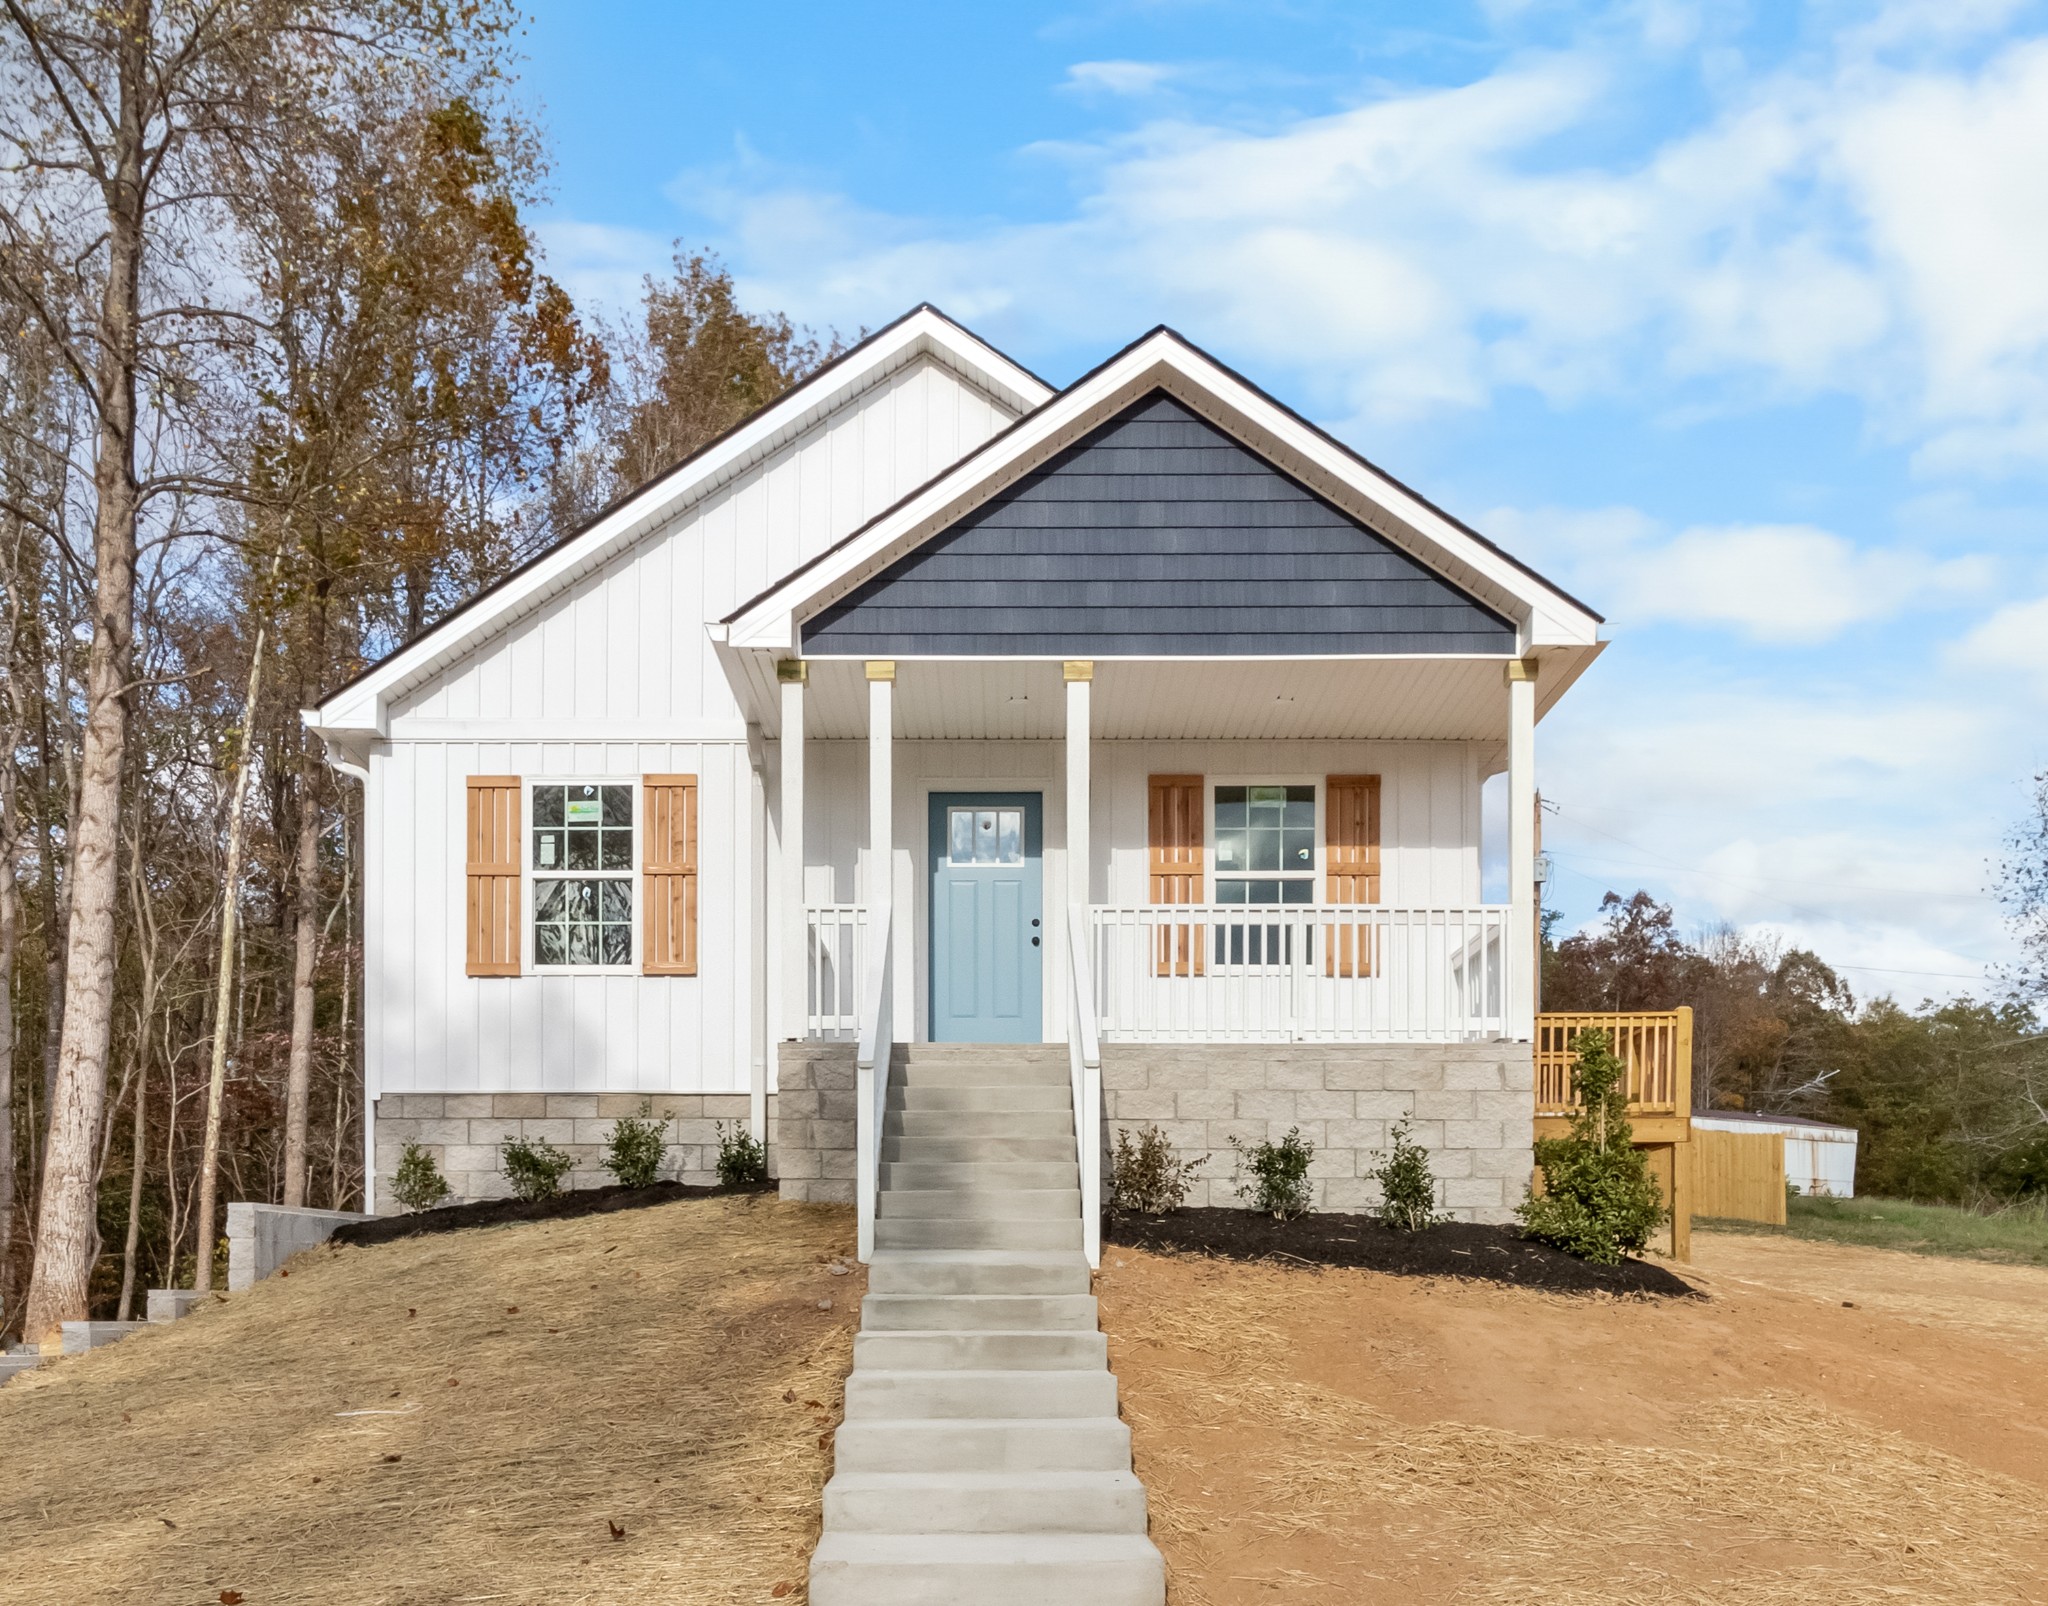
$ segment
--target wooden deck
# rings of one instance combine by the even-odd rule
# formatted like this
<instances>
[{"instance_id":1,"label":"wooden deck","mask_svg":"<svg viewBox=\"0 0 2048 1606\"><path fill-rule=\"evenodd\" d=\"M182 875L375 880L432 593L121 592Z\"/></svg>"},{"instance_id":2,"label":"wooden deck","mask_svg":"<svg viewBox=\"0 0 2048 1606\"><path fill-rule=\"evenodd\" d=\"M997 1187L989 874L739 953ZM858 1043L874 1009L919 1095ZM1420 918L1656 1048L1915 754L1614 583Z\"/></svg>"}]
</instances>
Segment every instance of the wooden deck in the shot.
<instances>
[{"instance_id":1,"label":"wooden deck","mask_svg":"<svg viewBox=\"0 0 2048 1606\"><path fill-rule=\"evenodd\" d=\"M1607 1030L1626 1068L1634 1146L1647 1151L1651 1169L1672 1212L1671 1251L1675 1260L1690 1261L1690 1223L1695 1206L1694 1146L1690 1115L1692 1095L1692 1010L1683 1006L1663 1012L1547 1012L1537 1016L1535 1063L1536 1099L1535 1137L1539 1139L1565 1137L1577 1105L1570 1086L1578 1034L1589 1029Z\"/></svg>"}]
</instances>

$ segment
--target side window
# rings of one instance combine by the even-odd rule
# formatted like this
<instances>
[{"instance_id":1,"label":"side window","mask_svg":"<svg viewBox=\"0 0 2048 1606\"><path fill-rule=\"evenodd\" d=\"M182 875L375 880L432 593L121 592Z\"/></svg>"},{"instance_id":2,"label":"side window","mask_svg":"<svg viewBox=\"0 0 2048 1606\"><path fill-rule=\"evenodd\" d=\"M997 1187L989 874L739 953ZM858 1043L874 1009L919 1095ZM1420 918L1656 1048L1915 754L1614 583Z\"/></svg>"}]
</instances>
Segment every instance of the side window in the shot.
<instances>
[{"instance_id":1,"label":"side window","mask_svg":"<svg viewBox=\"0 0 2048 1606\"><path fill-rule=\"evenodd\" d=\"M533 880L533 953L536 966L628 966L633 961L635 844L634 789L630 783L536 783L531 790L532 813L530 870Z\"/></svg>"}]
</instances>

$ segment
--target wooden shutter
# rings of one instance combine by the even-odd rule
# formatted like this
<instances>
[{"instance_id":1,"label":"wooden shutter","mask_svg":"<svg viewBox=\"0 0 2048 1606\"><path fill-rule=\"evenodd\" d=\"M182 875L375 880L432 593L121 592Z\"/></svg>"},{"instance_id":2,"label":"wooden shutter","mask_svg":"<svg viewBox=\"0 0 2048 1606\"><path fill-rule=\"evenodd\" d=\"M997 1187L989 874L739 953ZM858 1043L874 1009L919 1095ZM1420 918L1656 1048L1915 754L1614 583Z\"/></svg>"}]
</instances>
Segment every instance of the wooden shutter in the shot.
<instances>
[{"instance_id":1,"label":"wooden shutter","mask_svg":"<svg viewBox=\"0 0 2048 1606\"><path fill-rule=\"evenodd\" d=\"M643 903L644 913L643 974L692 977L698 973L698 778L690 775L648 775L643 778Z\"/></svg>"},{"instance_id":2,"label":"wooden shutter","mask_svg":"<svg viewBox=\"0 0 2048 1606\"><path fill-rule=\"evenodd\" d=\"M473 976L515 976L520 974L521 780L518 776L470 776L466 783L466 974Z\"/></svg>"},{"instance_id":3,"label":"wooden shutter","mask_svg":"<svg viewBox=\"0 0 2048 1606\"><path fill-rule=\"evenodd\" d=\"M1149 901L1154 904L1194 904L1202 902L1204 890L1204 815L1201 776L1151 775L1148 784ZM1155 965L1157 975L1197 975L1203 971L1202 930L1199 926L1170 925L1159 928Z\"/></svg>"},{"instance_id":4,"label":"wooden shutter","mask_svg":"<svg viewBox=\"0 0 2048 1606\"><path fill-rule=\"evenodd\" d=\"M1325 786L1326 902L1333 905L1379 903L1381 894L1380 824L1381 778L1377 775L1327 776ZM1377 968L1373 927L1366 925L1336 924L1326 947L1326 973L1348 977L1371 976Z\"/></svg>"}]
</instances>

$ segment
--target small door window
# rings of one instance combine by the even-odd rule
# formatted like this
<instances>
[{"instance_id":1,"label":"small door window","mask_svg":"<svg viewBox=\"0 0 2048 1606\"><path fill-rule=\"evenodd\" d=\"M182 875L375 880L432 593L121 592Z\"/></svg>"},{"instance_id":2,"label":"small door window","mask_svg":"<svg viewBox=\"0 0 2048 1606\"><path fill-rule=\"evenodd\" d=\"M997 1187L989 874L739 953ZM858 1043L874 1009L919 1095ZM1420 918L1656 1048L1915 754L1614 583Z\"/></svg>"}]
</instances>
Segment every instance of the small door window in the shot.
<instances>
[{"instance_id":1,"label":"small door window","mask_svg":"<svg viewBox=\"0 0 2048 1606\"><path fill-rule=\"evenodd\" d=\"M1023 810L1014 808L950 807L948 814L948 861L954 866L1021 865L1024 861L1022 834Z\"/></svg>"}]
</instances>

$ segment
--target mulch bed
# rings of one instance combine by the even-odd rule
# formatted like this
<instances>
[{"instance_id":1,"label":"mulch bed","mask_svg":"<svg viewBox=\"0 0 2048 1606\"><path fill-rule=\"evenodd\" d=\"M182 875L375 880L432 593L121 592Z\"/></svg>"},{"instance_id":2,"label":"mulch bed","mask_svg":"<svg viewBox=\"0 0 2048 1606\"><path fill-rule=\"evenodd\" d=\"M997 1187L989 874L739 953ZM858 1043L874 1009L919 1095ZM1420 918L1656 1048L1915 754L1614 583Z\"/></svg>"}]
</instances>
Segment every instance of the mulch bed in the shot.
<instances>
[{"instance_id":1,"label":"mulch bed","mask_svg":"<svg viewBox=\"0 0 2048 1606\"><path fill-rule=\"evenodd\" d=\"M1105 1242L1156 1252L1201 1254L1228 1259L1355 1267L1397 1275L1462 1277L1554 1292L1703 1297L1695 1288L1660 1265L1636 1259L1605 1267L1523 1237L1512 1227L1451 1222L1417 1232L1396 1231L1368 1215L1315 1213L1284 1222L1254 1211L1213 1207L1180 1209L1157 1218L1115 1209L1104 1212Z\"/></svg>"},{"instance_id":2,"label":"mulch bed","mask_svg":"<svg viewBox=\"0 0 2048 1606\"><path fill-rule=\"evenodd\" d=\"M735 1186L693 1185L663 1180L641 1189L618 1185L564 1192L549 1200L528 1202L516 1199L480 1200L344 1225L333 1234L329 1242L346 1245L369 1246L421 1235L508 1224L564 1219L654 1206L686 1199L775 1191L773 1182Z\"/></svg>"}]
</instances>

